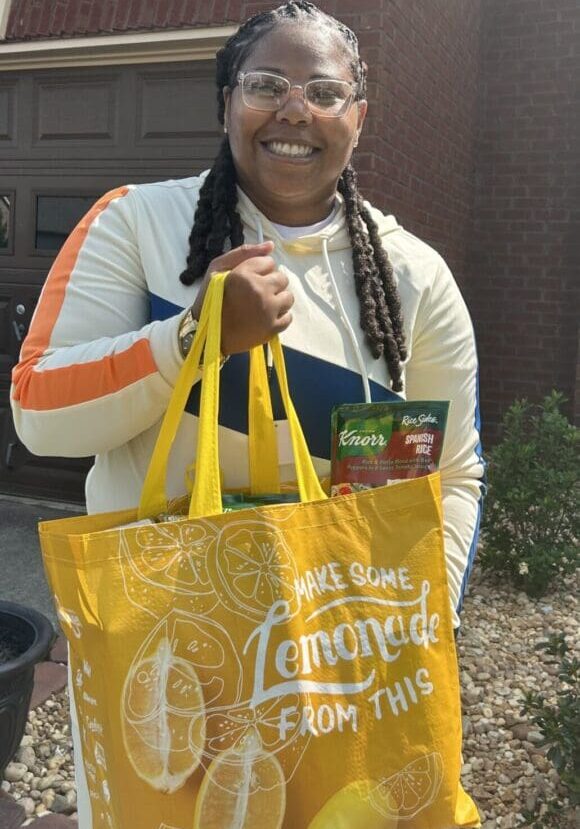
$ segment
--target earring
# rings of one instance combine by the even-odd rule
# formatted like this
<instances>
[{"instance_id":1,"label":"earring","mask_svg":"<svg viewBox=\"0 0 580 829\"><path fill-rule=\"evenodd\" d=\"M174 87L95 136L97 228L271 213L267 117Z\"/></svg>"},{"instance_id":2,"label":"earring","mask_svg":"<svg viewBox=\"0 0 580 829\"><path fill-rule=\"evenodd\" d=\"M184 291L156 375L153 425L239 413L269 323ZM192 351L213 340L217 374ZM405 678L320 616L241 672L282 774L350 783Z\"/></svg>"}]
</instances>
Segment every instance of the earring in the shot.
<instances>
[{"instance_id":1,"label":"earring","mask_svg":"<svg viewBox=\"0 0 580 829\"><path fill-rule=\"evenodd\" d=\"M223 131L226 135L228 131L227 129L227 126L224 125Z\"/></svg>"}]
</instances>

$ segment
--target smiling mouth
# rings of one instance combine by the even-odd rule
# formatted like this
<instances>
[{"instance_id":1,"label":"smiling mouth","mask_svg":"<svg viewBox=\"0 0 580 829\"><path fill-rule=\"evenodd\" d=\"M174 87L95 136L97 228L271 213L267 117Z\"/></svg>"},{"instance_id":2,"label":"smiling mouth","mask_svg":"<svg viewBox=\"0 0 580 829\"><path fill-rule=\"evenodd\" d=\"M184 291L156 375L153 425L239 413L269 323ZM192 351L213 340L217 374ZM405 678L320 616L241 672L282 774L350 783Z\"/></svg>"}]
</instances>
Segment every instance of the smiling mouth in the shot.
<instances>
[{"instance_id":1,"label":"smiling mouth","mask_svg":"<svg viewBox=\"0 0 580 829\"><path fill-rule=\"evenodd\" d=\"M320 150L312 146L293 142L267 141L269 142L261 142L262 145L268 152L281 158L292 159L308 159L320 151Z\"/></svg>"}]
</instances>

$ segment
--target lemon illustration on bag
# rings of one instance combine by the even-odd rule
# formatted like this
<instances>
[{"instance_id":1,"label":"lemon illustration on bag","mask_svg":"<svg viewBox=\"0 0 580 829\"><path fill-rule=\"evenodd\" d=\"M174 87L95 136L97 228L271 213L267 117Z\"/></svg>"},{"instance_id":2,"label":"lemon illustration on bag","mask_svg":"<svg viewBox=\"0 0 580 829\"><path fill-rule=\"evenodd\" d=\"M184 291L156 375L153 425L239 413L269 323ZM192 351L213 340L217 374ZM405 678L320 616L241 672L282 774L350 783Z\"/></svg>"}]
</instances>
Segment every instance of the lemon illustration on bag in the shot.
<instances>
[{"instance_id":1,"label":"lemon illustration on bag","mask_svg":"<svg viewBox=\"0 0 580 829\"><path fill-rule=\"evenodd\" d=\"M376 809L370 800L371 793L378 785L377 781L369 780L358 780L351 783L339 790L328 800L309 824L308 829L397 829L398 820L396 816L385 816Z\"/></svg>"},{"instance_id":2,"label":"lemon illustration on bag","mask_svg":"<svg viewBox=\"0 0 580 829\"><path fill-rule=\"evenodd\" d=\"M370 801L374 807L386 817L397 817L403 820L410 819L433 803L440 788L443 777L443 765L442 758L436 751L411 762L400 771L380 782L370 793Z\"/></svg>"},{"instance_id":3,"label":"lemon illustration on bag","mask_svg":"<svg viewBox=\"0 0 580 829\"><path fill-rule=\"evenodd\" d=\"M154 600L154 596L161 597L169 592L189 602L192 611L201 614L210 613L217 603L217 598L209 581L206 562L208 549L214 543L215 529L209 522L201 521L191 525L178 521L147 525L137 530L133 549L128 545L123 531L120 535L119 560L123 574L124 586L128 596L136 605L152 615L156 615L154 611L156 604L163 606L163 600Z\"/></svg>"},{"instance_id":4,"label":"lemon illustration on bag","mask_svg":"<svg viewBox=\"0 0 580 829\"><path fill-rule=\"evenodd\" d=\"M203 779L196 802L193 829L223 829L228 826L240 829L280 829L284 818L286 800L285 781L282 769L276 757L264 749L257 730L251 730L236 746L221 753L212 761Z\"/></svg>"},{"instance_id":5,"label":"lemon illustration on bag","mask_svg":"<svg viewBox=\"0 0 580 829\"><path fill-rule=\"evenodd\" d=\"M295 584L298 574L293 554L279 529L271 524L256 519L229 523L220 533L216 544L207 551L211 563L208 568L210 577L217 575L218 582L213 585L223 606L247 619L262 621L275 601L286 600L294 612L298 606Z\"/></svg>"},{"instance_id":6,"label":"lemon illustration on bag","mask_svg":"<svg viewBox=\"0 0 580 829\"><path fill-rule=\"evenodd\" d=\"M179 789L200 764L205 738L205 716L202 689L194 668L187 662L173 655L170 640L164 636L157 642L154 652L147 652L134 663L125 683L122 698L122 725L123 739L128 756L137 775L156 790L171 793Z\"/></svg>"},{"instance_id":7,"label":"lemon illustration on bag","mask_svg":"<svg viewBox=\"0 0 580 829\"><path fill-rule=\"evenodd\" d=\"M310 733L301 733L298 712L310 703L307 695L293 694L271 699L258 706L243 702L236 706L227 708L222 707L206 708L206 746L204 754L204 767L208 756L212 760L218 755L257 736L263 749L276 758L284 772L286 782L290 781L299 765L312 737Z\"/></svg>"}]
</instances>

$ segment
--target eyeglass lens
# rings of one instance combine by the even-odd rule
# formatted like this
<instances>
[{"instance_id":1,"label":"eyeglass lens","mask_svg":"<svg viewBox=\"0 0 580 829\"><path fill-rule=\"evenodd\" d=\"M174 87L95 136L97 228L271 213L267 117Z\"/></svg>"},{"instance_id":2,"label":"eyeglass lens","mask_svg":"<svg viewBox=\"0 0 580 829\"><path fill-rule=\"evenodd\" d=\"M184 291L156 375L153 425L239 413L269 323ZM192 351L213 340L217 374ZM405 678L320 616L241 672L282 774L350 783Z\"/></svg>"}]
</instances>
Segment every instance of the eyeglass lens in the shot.
<instances>
[{"instance_id":1,"label":"eyeglass lens","mask_svg":"<svg viewBox=\"0 0 580 829\"><path fill-rule=\"evenodd\" d=\"M242 75L242 92L244 101L248 107L264 111L275 111L281 108L286 102L292 88L289 80L283 77L268 73L250 72ZM313 112L324 115L334 117L342 114L352 97L352 89L350 84L345 81L326 79L309 81L303 88L303 93L309 108Z\"/></svg>"}]
</instances>

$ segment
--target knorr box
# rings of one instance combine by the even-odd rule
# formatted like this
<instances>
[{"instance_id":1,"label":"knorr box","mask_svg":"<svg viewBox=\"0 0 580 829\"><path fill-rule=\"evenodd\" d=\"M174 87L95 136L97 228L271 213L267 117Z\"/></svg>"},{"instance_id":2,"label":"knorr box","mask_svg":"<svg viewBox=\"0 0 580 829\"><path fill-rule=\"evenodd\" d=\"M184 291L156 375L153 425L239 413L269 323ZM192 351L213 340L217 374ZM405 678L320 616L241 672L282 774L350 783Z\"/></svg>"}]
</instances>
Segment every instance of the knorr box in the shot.
<instances>
[{"instance_id":1,"label":"knorr box","mask_svg":"<svg viewBox=\"0 0 580 829\"><path fill-rule=\"evenodd\" d=\"M337 405L332 412L331 494L337 495L386 485L432 473L438 469L443 443L449 405L448 401L402 401Z\"/></svg>"}]
</instances>

